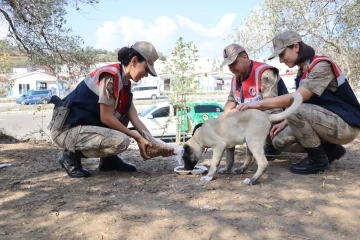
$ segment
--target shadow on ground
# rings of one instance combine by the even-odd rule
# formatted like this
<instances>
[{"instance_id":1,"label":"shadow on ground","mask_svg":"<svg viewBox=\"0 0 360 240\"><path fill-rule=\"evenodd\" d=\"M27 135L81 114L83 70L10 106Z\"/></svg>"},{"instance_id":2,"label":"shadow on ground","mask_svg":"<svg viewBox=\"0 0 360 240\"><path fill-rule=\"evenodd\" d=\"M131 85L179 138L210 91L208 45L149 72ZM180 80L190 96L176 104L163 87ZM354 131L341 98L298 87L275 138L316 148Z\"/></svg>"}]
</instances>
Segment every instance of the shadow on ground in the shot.
<instances>
[{"instance_id":1,"label":"shadow on ground","mask_svg":"<svg viewBox=\"0 0 360 240\"><path fill-rule=\"evenodd\" d=\"M99 173L97 169L98 159L85 159L82 164L92 172L93 176L85 179L70 179L57 163L56 158L59 149L49 143L13 142L13 139L0 138L0 163L11 163L11 167L0 169L0 239L196 239L359 239L358 234L360 227L360 182L358 161L359 151L359 139L347 146L348 152L341 160L334 162L332 171L322 174L305 176L292 174L288 170L289 164L297 160L298 156L285 155L270 163L270 167L259 184L252 186L243 185L243 180L253 174L256 169L256 164L244 175L219 174L214 181L206 184L199 182L199 176L182 176L172 173L177 163L167 159L159 158L143 162L135 150L127 151L121 157L136 164L139 171L135 173ZM240 164L244 157L244 148L238 148L236 163ZM212 152L208 151L203 164L209 165Z\"/></svg>"}]
</instances>

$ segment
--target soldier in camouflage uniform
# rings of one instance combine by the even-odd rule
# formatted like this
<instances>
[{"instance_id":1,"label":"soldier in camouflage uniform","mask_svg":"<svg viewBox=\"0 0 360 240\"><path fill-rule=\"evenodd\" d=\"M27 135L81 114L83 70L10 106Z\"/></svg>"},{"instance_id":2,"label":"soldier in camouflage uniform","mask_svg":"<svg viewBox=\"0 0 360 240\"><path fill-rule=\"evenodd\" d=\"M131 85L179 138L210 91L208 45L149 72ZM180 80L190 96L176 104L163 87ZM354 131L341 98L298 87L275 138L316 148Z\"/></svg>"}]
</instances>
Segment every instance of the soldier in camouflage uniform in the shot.
<instances>
[{"instance_id":1,"label":"soldier in camouflage uniform","mask_svg":"<svg viewBox=\"0 0 360 240\"><path fill-rule=\"evenodd\" d=\"M257 101L268 98L274 97L288 93L285 85L282 79L280 78L278 69L265 63L250 60L244 47L238 44L231 44L225 48L223 54L224 60L221 66L228 66L230 71L234 74L231 84L231 89L225 107L225 114L231 111L236 110L236 106L240 103ZM269 137L265 146L264 145L265 155L276 155L280 153L272 146L270 137ZM275 108L265 111L268 113L278 113L283 110L280 108Z\"/></svg>"},{"instance_id":2,"label":"soldier in camouflage uniform","mask_svg":"<svg viewBox=\"0 0 360 240\"><path fill-rule=\"evenodd\" d=\"M360 105L347 80L336 63L326 56L321 56L315 55L315 50L311 47L302 42L302 38L297 32L290 30L286 30L273 38L274 53L268 58L271 59L279 55L280 62L284 62L287 66L291 68L295 66L299 66L299 72L295 80L297 91L302 95L304 102L295 113L282 122L274 126L271 130L270 134L275 148L281 151L300 152L307 152L309 157L299 162L291 165L290 170L295 173L306 174L316 173L328 169L330 164L344 155L346 151L341 145L349 143L355 139L359 133L360 129ZM264 100L258 102L241 104L236 108L240 111L251 108L263 110L278 107L286 107L290 106L292 101L291 94Z\"/></svg>"},{"instance_id":3,"label":"soldier in camouflage uniform","mask_svg":"<svg viewBox=\"0 0 360 240\"><path fill-rule=\"evenodd\" d=\"M146 148L153 145L140 135L143 131L149 133L149 131L139 118L136 110L132 101L131 84L130 79L136 82L149 74L156 76L154 62L158 59L158 55L153 45L148 42L136 42L131 48L125 47L119 50L118 55L119 62L96 69L79 84L76 89L63 99L56 101L52 120L49 126L52 140L60 147L64 149L58 157L58 162L66 171L70 177L90 177L89 171L82 167L81 157L100 157L99 171L121 171L132 172L136 170L135 166L124 162L117 155L128 148L130 141L130 137L136 141L143 159L149 158L146 154ZM126 126L130 120L138 133L129 130ZM173 153L165 153L166 157Z\"/></svg>"}]
</instances>

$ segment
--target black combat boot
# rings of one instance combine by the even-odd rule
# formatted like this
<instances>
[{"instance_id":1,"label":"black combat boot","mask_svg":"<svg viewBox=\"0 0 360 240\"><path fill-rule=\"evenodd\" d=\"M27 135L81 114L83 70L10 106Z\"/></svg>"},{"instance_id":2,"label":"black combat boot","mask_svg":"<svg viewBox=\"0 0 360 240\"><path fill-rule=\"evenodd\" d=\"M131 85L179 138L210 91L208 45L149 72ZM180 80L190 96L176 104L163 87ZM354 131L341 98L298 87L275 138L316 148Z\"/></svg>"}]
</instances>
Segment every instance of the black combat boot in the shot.
<instances>
[{"instance_id":1,"label":"black combat boot","mask_svg":"<svg viewBox=\"0 0 360 240\"><path fill-rule=\"evenodd\" d=\"M308 154L307 158L297 163L291 165L290 169L293 173L306 174L313 174L324 171L329 169L329 162L326 154L321 144L320 146L313 148L305 148Z\"/></svg>"},{"instance_id":2,"label":"black combat boot","mask_svg":"<svg viewBox=\"0 0 360 240\"><path fill-rule=\"evenodd\" d=\"M127 163L123 162L123 160L119 157L116 155L112 156L106 157L103 158L100 158L99 169L99 171L113 171L130 172L134 172L136 171L136 167L134 165Z\"/></svg>"},{"instance_id":3,"label":"black combat boot","mask_svg":"<svg viewBox=\"0 0 360 240\"><path fill-rule=\"evenodd\" d=\"M327 142L323 142L325 143L322 143L323 147L328 158L328 160L330 164L336 160L339 159L345 155L346 151L346 149L342 146L340 145Z\"/></svg>"},{"instance_id":4,"label":"black combat boot","mask_svg":"<svg viewBox=\"0 0 360 240\"><path fill-rule=\"evenodd\" d=\"M59 154L58 159L59 164L64 168L70 177L77 178L88 177L90 176L90 172L84 168L83 169L81 162L81 158L85 156L79 151L72 152L66 149L64 151Z\"/></svg>"},{"instance_id":5,"label":"black combat boot","mask_svg":"<svg viewBox=\"0 0 360 240\"><path fill-rule=\"evenodd\" d=\"M275 148L275 147L270 144L265 143L267 144L264 145L264 153L268 161L273 161L277 158L275 157L279 155L282 153Z\"/></svg>"},{"instance_id":6,"label":"black combat boot","mask_svg":"<svg viewBox=\"0 0 360 240\"><path fill-rule=\"evenodd\" d=\"M275 148L275 147L270 144L265 144L264 149L265 156L266 155L271 155L269 156L275 155L279 155L282 153Z\"/></svg>"}]
</instances>

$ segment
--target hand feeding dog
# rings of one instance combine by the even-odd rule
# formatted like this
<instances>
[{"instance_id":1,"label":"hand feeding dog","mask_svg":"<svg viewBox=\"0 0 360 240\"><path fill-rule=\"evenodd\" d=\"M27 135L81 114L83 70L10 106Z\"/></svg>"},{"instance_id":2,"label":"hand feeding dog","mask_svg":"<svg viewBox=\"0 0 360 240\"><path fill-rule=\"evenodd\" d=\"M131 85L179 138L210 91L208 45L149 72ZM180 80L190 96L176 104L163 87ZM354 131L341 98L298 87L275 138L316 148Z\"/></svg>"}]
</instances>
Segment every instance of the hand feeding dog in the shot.
<instances>
[{"instance_id":1,"label":"hand feeding dog","mask_svg":"<svg viewBox=\"0 0 360 240\"><path fill-rule=\"evenodd\" d=\"M278 122L286 118L296 111L298 107L302 104L302 95L295 91L292 95L293 101L292 105L284 111L278 114L268 114L259 110L253 109L249 109L242 112L232 112L222 115L215 119L210 119L205 122L200 129L195 132L194 136L187 141L184 145L184 150L182 158L186 170L193 170L200 158L206 148L213 148L213 154L210 167L207 175L201 177L200 181L210 181L212 180L225 150L226 152L226 167L219 169L219 173L229 173L233 166L234 158L235 146L240 145L246 142L247 146L246 157L244 164L239 168L235 168L231 171L235 174L239 174L244 173L247 168L256 160L258 167L256 173L250 178L245 178L244 183L251 185L257 182L266 170L269 165L265 156L263 147L271 128L271 123Z\"/></svg>"}]
</instances>

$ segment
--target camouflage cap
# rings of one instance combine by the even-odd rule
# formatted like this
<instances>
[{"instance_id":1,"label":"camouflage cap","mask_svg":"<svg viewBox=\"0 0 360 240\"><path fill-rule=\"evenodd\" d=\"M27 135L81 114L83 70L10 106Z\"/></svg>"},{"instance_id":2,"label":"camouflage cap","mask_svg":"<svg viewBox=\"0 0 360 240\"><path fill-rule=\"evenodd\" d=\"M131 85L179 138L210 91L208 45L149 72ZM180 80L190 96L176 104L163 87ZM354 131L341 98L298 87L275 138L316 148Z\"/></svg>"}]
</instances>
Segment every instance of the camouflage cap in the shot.
<instances>
[{"instance_id":1,"label":"camouflage cap","mask_svg":"<svg viewBox=\"0 0 360 240\"><path fill-rule=\"evenodd\" d=\"M238 44L232 43L234 44L231 44L226 47L225 48L223 52L224 61L223 62L221 65L222 67L226 65L226 66L232 64L237 58L238 54L245 51L245 48L242 46Z\"/></svg>"},{"instance_id":2,"label":"camouflage cap","mask_svg":"<svg viewBox=\"0 0 360 240\"><path fill-rule=\"evenodd\" d=\"M273 52L269 58L268 59L270 60L274 58L280 54L285 50L285 48L294 44L302 41L300 34L292 30L286 30L281 33L275 36L272 41L273 45Z\"/></svg>"},{"instance_id":3,"label":"camouflage cap","mask_svg":"<svg viewBox=\"0 0 360 240\"><path fill-rule=\"evenodd\" d=\"M150 42L144 41L138 41L131 47L134 49L138 52L144 57L147 62L147 63L149 70L150 75L155 76L157 76L157 74L154 67L154 63L159 57L155 48Z\"/></svg>"}]
</instances>

